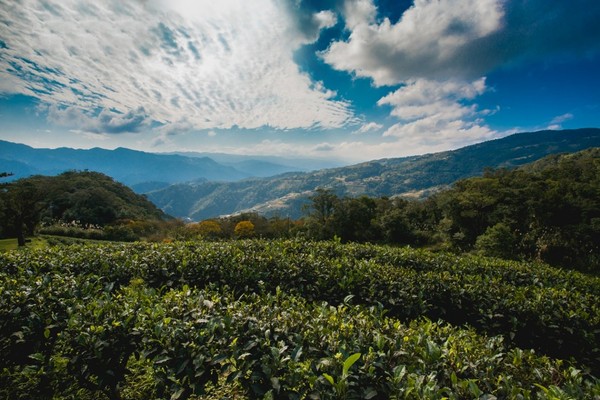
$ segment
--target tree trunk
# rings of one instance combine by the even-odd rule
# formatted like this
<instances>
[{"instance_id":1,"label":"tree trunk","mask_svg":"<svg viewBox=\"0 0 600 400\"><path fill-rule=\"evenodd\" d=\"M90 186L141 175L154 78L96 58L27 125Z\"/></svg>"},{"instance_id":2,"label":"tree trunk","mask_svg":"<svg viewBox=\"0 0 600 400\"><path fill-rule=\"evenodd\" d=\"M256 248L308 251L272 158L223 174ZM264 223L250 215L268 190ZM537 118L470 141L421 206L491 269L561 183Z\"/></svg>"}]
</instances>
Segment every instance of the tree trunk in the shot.
<instances>
[{"instance_id":1,"label":"tree trunk","mask_svg":"<svg viewBox=\"0 0 600 400\"><path fill-rule=\"evenodd\" d=\"M26 242L24 232L22 225L20 225L20 224L16 226L16 232L18 244L19 247L21 247L25 246Z\"/></svg>"}]
</instances>

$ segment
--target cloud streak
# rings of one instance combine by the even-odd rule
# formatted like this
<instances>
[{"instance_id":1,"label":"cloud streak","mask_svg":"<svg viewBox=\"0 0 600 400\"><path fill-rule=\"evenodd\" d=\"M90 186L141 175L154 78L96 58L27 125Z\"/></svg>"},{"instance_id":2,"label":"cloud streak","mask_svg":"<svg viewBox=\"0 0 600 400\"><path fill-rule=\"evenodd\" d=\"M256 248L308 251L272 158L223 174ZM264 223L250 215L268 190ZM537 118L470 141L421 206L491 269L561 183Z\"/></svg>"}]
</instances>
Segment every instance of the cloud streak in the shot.
<instances>
[{"instance_id":1,"label":"cloud streak","mask_svg":"<svg viewBox=\"0 0 600 400\"><path fill-rule=\"evenodd\" d=\"M71 0L57 1L26 0L18 2L0 0L0 24L5 38L0 53L0 92L37 97L51 107L49 118L58 123L69 123L68 112L76 120L86 120L85 127L109 133L118 133L125 130L137 131L151 120L163 125L188 125L191 129L272 127L282 129L343 126L354 117L347 102L336 100L336 95L302 73L293 61L293 49L313 39L291 27L290 15L273 0L244 1L240 0L206 1L132 1L124 2L102 1L90 3ZM335 14L323 12L312 16L315 26L312 34L335 23Z\"/></svg>"}]
</instances>

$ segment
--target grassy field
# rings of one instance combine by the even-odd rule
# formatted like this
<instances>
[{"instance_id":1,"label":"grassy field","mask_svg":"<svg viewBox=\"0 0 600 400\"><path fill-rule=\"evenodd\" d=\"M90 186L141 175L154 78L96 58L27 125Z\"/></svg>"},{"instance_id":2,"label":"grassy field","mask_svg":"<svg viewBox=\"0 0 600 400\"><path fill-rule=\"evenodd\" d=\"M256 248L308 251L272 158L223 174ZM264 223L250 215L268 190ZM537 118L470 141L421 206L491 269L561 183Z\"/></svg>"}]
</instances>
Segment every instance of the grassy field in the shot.
<instances>
[{"instance_id":1,"label":"grassy field","mask_svg":"<svg viewBox=\"0 0 600 400\"><path fill-rule=\"evenodd\" d=\"M32 238L28 238L29 242L26 245L27 248L36 249L46 247L49 245L46 239L42 237L34 237ZM18 249L18 244L16 238L12 238L8 239L0 239L0 251L5 251L14 250Z\"/></svg>"},{"instance_id":2,"label":"grassy field","mask_svg":"<svg viewBox=\"0 0 600 400\"><path fill-rule=\"evenodd\" d=\"M102 241L53 235L40 235L33 237L27 238L28 241L25 247L29 249L41 249L57 245L89 244L94 244L107 243L107 241ZM0 252L19 249L16 237L8 239L0 239Z\"/></svg>"}]
</instances>

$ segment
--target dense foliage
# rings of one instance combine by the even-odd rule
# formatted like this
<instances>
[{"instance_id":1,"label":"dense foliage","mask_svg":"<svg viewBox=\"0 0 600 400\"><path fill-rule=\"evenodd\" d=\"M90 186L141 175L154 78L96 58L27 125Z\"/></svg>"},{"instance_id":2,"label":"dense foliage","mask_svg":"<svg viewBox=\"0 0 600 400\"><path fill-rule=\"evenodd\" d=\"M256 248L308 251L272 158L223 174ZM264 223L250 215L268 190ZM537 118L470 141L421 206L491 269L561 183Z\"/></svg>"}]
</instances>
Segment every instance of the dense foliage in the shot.
<instances>
[{"instance_id":1,"label":"dense foliage","mask_svg":"<svg viewBox=\"0 0 600 400\"><path fill-rule=\"evenodd\" d=\"M573 154L550 157L520 169L488 171L483 176L459 181L450 189L439 193L424 201L409 201L404 199L372 198L340 198L329 190L318 190L313 197L306 226L308 236L317 239L326 239L338 236L344 241L364 241L421 245L433 245L461 252L476 250L484 254L505 258L535 259L562 266L592 272L600 272L600 147Z\"/></svg>"},{"instance_id":2,"label":"dense foliage","mask_svg":"<svg viewBox=\"0 0 600 400\"><path fill-rule=\"evenodd\" d=\"M0 235L4 237L16 236L23 240L24 234L33 235L40 222L45 222L46 225L57 225L76 221L79 227L96 227L100 228L126 220L160 220L166 218L165 214L144 197L136 194L132 190L101 173L85 171L81 172L71 171L53 177L45 176L34 176L3 184L0 188L0 213L4 216L0 221Z\"/></svg>"},{"instance_id":3,"label":"dense foliage","mask_svg":"<svg viewBox=\"0 0 600 400\"><path fill-rule=\"evenodd\" d=\"M600 279L538 265L370 245L345 245L334 242L254 241L218 243L124 244L61 247L36 251L27 250L0 254L0 396L8 398L186 398L191 396L293 398L479 398L593 398L600 395L600 383L584 371L600 372ZM458 325L469 324L475 328L453 328L437 319ZM561 363L543 355L571 360Z\"/></svg>"}]
</instances>

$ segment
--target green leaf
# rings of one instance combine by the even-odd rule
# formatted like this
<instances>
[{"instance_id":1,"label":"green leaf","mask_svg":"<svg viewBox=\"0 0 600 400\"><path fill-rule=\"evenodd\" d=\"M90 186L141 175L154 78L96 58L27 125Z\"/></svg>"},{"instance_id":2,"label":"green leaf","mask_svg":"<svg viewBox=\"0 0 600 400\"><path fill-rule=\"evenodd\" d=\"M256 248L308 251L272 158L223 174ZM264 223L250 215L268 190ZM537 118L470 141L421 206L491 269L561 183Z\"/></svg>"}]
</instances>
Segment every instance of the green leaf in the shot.
<instances>
[{"instance_id":1,"label":"green leaf","mask_svg":"<svg viewBox=\"0 0 600 400\"><path fill-rule=\"evenodd\" d=\"M35 360L39 362L43 362L44 360L44 356L40 353L35 353L30 355L29 354L29 358Z\"/></svg>"},{"instance_id":2,"label":"green leaf","mask_svg":"<svg viewBox=\"0 0 600 400\"><path fill-rule=\"evenodd\" d=\"M451 379L451 381L453 386L456 386L458 381L458 379L455 373L453 371L450 377Z\"/></svg>"},{"instance_id":3,"label":"green leaf","mask_svg":"<svg viewBox=\"0 0 600 400\"><path fill-rule=\"evenodd\" d=\"M335 382L333 377L330 375L326 373L323 373L323 375L328 382L333 386L335 386Z\"/></svg>"},{"instance_id":4,"label":"green leaf","mask_svg":"<svg viewBox=\"0 0 600 400\"><path fill-rule=\"evenodd\" d=\"M172 358L166 355L155 361L155 364L162 364L172 359Z\"/></svg>"},{"instance_id":5,"label":"green leaf","mask_svg":"<svg viewBox=\"0 0 600 400\"><path fill-rule=\"evenodd\" d=\"M375 398L373 397L377 396L377 392L374 388L368 387L363 394L363 398L369 400L367 399Z\"/></svg>"},{"instance_id":6,"label":"green leaf","mask_svg":"<svg viewBox=\"0 0 600 400\"><path fill-rule=\"evenodd\" d=\"M185 390L185 388L181 388L171 396L171 400L176 400L180 398L183 394Z\"/></svg>"},{"instance_id":7,"label":"green leaf","mask_svg":"<svg viewBox=\"0 0 600 400\"><path fill-rule=\"evenodd\" d=\"M355 353L347 358L344 362L343 367L343 376L347 375L348 371L361 356L361 353Z\"/></svg>"},{"instance_id":8,"label":"green leaf","mask_svg":"<svg viewBox=\"0 0 600 400\"><path fill-rule=\"evenodd\" d=\"M301 345L297 347L296 347L294 351L292 353L292 360L296 362L298 362L302 354L303 350Z\"/></svg>"}]
</instances>

